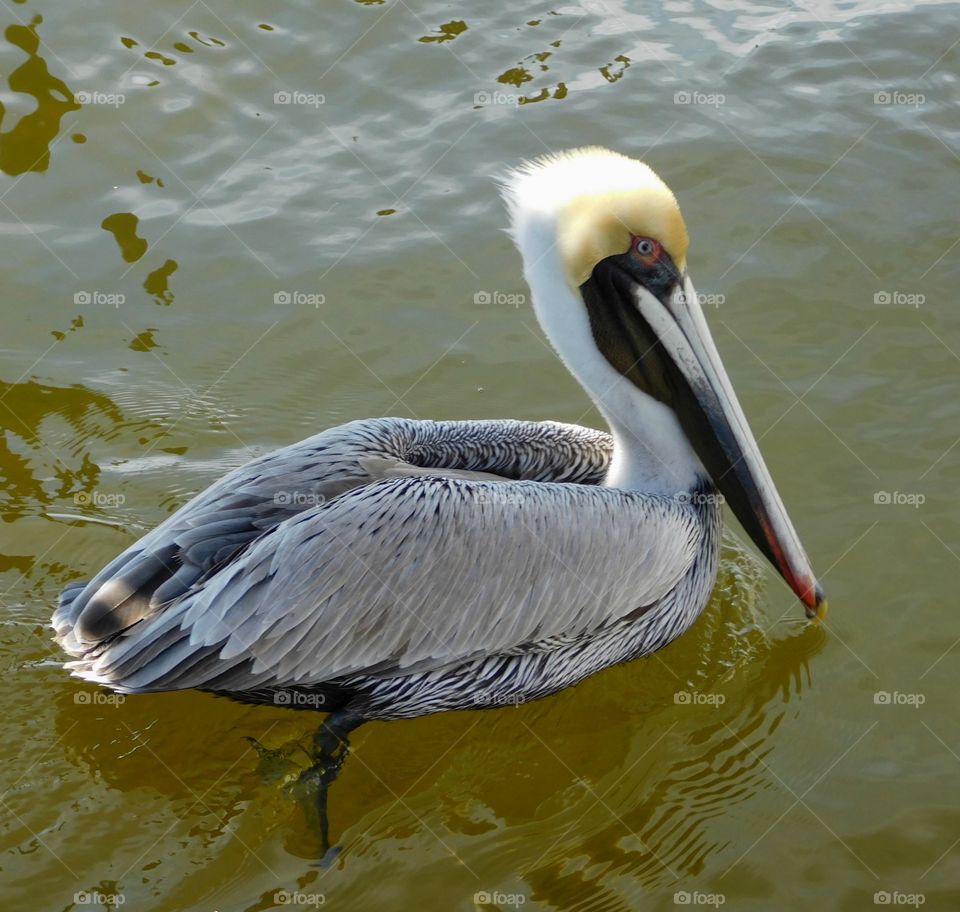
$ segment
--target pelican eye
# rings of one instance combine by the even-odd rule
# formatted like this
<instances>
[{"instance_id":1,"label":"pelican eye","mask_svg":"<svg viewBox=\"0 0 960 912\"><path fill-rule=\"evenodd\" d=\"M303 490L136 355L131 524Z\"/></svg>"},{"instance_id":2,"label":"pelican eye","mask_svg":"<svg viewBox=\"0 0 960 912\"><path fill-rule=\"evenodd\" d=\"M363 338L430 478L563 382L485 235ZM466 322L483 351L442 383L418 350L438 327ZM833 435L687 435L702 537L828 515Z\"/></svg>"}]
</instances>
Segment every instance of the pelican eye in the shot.
<instances>
[{"instance_id":1,"label":"pelican eye","mask_svg":"<svg viewBox=\"0 0 960 912\"><path fill-rule=\"evenodd\" d=\"M662 248L659 242L652 238L646 237L634 237L632 244L632 251L642 259L651 263L659 258L662 252Z\"/></svg>"}]
</instances>

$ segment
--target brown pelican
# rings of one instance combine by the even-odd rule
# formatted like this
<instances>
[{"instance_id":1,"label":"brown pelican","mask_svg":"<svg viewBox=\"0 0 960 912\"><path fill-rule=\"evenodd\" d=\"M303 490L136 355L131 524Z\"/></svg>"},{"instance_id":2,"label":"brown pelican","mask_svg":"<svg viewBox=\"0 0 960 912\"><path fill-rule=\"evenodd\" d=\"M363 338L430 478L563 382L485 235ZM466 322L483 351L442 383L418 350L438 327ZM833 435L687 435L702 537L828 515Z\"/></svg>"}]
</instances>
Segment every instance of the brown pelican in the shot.
<instances>
[{"instance_id":1,"label":"brown pelican","mask_svg":"<svg viewBox=\"0 0 960 912\"><path fill-rule=\"evenodd\" d=\"M75 675L128 694L189 688L330 711L314 745L323 793L343 758L347 733L360 722L527 701L556 692L612 664L649 654L687 631L705 605L715 581L724 498L751 538L814 616L821 616L827 605L720 360L686 269L688 234L674 195L647 165L602 148L586 148L529 162L506 178L503 190L537 318L557 353L606 417L611 434L557 422L360 420L322 432L230 472L117 557L88 583L68 586L51 621Z\"/></svg>"}]
</instances>

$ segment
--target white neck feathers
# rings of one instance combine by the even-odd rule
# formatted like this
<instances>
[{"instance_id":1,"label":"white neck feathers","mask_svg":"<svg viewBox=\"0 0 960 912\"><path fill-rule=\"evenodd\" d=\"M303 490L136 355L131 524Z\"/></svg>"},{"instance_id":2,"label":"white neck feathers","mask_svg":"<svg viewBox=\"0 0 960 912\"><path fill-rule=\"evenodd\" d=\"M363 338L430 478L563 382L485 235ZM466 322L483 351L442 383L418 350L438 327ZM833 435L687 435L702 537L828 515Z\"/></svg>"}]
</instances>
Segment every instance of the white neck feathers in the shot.
<instances>
[{"instance_id":1,"label":"white neck feathers","mask_svg":"<svg viewBox=\"0 0 960 912\"><path fill-rule=\"evenodd\" d=\"M557 248L555 218L549 213L514 209L513 236L523 256L525 277L531 290L534 309L542 327L564 364L582 385L607 421L614 437L614 457L605 484L612 487L668 494L691 490L705 473L684 434L673 410L644 393L612 367L595 344L585 303L567 282Z\"/></svg>"}]
</instances>

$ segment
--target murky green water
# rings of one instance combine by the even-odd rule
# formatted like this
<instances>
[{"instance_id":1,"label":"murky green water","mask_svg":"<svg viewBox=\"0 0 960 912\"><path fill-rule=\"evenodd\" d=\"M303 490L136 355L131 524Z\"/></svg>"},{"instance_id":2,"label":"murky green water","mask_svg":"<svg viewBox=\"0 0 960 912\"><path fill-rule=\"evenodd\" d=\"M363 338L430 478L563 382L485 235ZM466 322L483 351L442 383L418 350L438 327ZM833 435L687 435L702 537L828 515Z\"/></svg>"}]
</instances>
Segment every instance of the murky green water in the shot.
<instances>
[{"instance_id":1,"label":"murky green water","mask_svg":"<svg viewBox=\"0 0 960 912\"><path fill-rule=\"evenodd\" d=\"M869 909L879 899L954 910L960 891L960 731L956 722L957 623L960 319L957 309L957 8L948 4L757 4L673 2L646 14L619 0L566 5L490 4L475 9L433 2L172 3L55 5L32 0L3 9L0 208L3 236L2 448L2 882L8 908L96 908L116 896L130 909L252 910L321 903L333 909L671 909L680 904L738 909ZM720 592L693 632L652 659L609 671L562 695L526 707L365 726L332 796L331 813L345 851L330 869L311 866L315 844L283 782L299 771L296 752L261 769L246 735L279 749L311 731L311 716L185 692L111 702L65 675L45 624L60 586L84 577L232 465L346 419L387 414L445 417L508 416L598 422L584 395L543 345L530 311L507 296L524 292L491 177L524 157L591 142L645 157L677 191L692 234L691 271L700 291L724 296L707 316L776 479L830 595L832 613L820 630L800 624L801 608L780 580L729 550ZM711 699L677 703L681 690Z\"/></svg>"}]
</instances>

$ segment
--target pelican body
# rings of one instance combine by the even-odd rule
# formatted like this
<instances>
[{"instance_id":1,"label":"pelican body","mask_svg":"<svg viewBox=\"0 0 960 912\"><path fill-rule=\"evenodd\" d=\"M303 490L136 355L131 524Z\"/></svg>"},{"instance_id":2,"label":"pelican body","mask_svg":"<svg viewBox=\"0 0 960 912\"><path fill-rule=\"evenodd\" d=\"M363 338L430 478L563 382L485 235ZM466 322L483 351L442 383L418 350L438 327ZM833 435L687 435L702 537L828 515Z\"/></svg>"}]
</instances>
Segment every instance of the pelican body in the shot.
<instances>
[{"instance_id":1,"label":"pelican body","mask_svg":"<svg viewBox=\"0 0 960 912\"><path fill-rule=\"evenodd\" d=\"M813 616L827 605L724 370L686 270L687 232L674 195L645 163L592 147L530 162L505 179L504 193L537 318L557 353L606 417L610 433L555 422L358 420L256 459L226 475L117 557L88 583L67 587L51 622L75 675L127 694L194 688L256 700L327 710L345 731L362 721L523 702L556 692L605 667L654 652L687 631L707 602L716 578L723 500Z\"/></svg>"}]
</instances>

